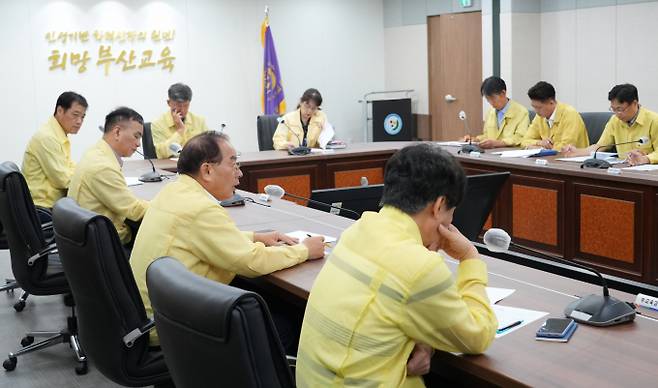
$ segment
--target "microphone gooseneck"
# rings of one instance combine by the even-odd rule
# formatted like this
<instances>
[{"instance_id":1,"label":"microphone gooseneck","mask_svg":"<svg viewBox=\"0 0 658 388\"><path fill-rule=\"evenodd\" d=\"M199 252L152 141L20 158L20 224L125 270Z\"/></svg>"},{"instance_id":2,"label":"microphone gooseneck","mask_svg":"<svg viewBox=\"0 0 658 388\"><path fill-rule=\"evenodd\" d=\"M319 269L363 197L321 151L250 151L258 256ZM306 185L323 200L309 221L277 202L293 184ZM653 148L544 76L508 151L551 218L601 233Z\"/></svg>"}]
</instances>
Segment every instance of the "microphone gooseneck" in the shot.
<instances>
[{"instance_id":1,"label":"microphone gooseneck","mask_svg":"<svg viewBox=\"0 0 658 388\"><path fill-rule=\"evenodd\" d=\"M284 117L278 117L277 120L279 123L284 125L287 129L289 133L291 133L297 138L299 146L293 148L288 151L290 155L300 155L298 156L310 154L311 150L310 148L302 145L302 141L299 136L298 134L291 130L291 129L287 124L283 118Z\"/></svg>"},{"instance_id":2,"label":"microphone gooseneck","mask_svg":"<svg viewBox=\"0 0 658 388\"><path fill-rule=\"evenodd\" d=\"M597 168L604 169L609 168L612 166L608 161L599 159L596 158L597 152L603 148L605 148L620 145L630 144L634 143L638 143L642 145L649 143L649 139L647 136L643 136L638 139L633 141L623 142L607 145L603 145L596 148L592 158L587 159L581 164L580 168Z\"/></svg>"},{"instance_id":3,"label":"microphone gooseneck","mask_svg":"<svg viewBox=\"0 0 658 388\"><path fill-rule=\"evenodd\" d=\"M465 135L469 135L469 144L463 145L458 153L464 153L469 154L472 152L477 152L482 153L485 151L477 145L472 145L472 139L470 135L470 130L466 113L462 110L460 111L458 116L460 120L464 122L464 126L466 131Z\"/></svg>"},{"instance_id":4,"label":"microphone gooseneck","mask_svg":"<svg viewBox=\"0 0 658 388\"><path fill-rule=\"evenodd\" d=\"M279 185L267 185L264 189L265 193L273 197L280 198L284 196L288 196L293 198L302 200L307 201L311 203L319 205L324 206L342 211L355 215L357 219L362 215L357 212L353 210L342 207L336 206L326 203L318 201L308 198L288 193Z\"/></svg>"},{"instance_id":5,"label":"microphone gooseneck","mask_svg":"<svg viewBox=\"0 0 658 388\"><path fill-rule=\"evenodd\" d=\"M148 161L152 167L152 171L141 175L138 179L142 182L158 182L162 181L162 177L156 170L154 164L150 158L146 158L143 153L137 150L134 151L145 158L144 159Z\"/></svg>"},{"instance_id":6,"label":"microphone gooseneck","mask_svg":"<svg viewBox=\"0 0 658 388\"><path fill-rule=\"evenodd\" d=\"M501 229L494 228L485 232L484 241L488 249L493 252L506 252L510 246L518 250L529 254L583 269L597 275L603 289L603 295L597 294L586 295L571 303L564 310L565 316L570 317L579 322L595 326L609 326L631 321L635 318L636 313L633 307L627 303L610 296L607 282L600 272L588 266L535 250L513 242L507 232Z\"/></svg>"}]
</instances>

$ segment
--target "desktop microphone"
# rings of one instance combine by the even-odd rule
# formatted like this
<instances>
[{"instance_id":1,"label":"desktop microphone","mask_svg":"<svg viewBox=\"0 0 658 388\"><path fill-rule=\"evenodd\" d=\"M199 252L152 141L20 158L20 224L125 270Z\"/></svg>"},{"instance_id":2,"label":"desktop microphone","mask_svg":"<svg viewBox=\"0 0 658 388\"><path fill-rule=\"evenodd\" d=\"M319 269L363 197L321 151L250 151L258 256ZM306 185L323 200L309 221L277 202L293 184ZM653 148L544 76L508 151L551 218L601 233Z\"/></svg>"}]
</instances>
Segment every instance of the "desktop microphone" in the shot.
<instances>
[{"instance_id":1,"label":"desktop microphone","mask_svg":"<svg viewBox=\"0 0 658 388\"><path fill-rule=\"evenodd\" d=\"M633 141L618 143L609 145L605 145L597 147L593 155L593 157L586 160L581 164L580 168L598 168L603 169L610 168L611 164L604 160L596 158L596 154L600 149L614 146L634 143L638 143L642 145L649 143L649 139L647 136L643 136L638 139Z\"/></svg>"},{"instance_id":2,"label":"desktop microphone","mask_svg":"<svg viewBox=\"0 0 658 388\"><path fill-rule=\"evenodd\" d=\"M530 248L512 242L508 233L502 229L492 228L486 232L483 239L487 249L493 252L506 252L511 246L532 255L580 268L594 273L599 277L603 291L603 295L593 294L582 297L578 300L571 303L565 308L564 312L565 316L572 318L577 321L586 324L596 326L610 326L634 320L636 314L634 309L627 303L610 296L606 280L599 272L592 268L578 263L555 256L540 252Z\"/></svg>"},{"instance_id":3,"label":"desktop microphone","mask_svg":"<svg viewBox=\"0 0 658 388\"><path fill-rule=\"evenodd\" d=\"M139 155L143 156L145 160L146 160L150 163L152 167L152 171L141 175L138 179L142 182L158 182L162 181L162 179L161 175L157 172L156 171L155 167L151 159L149 158L144 157L143 153L137 150L135 150Z\"/></svg>"},{"instance_id":4,"label":"desktop microphone","mask_svg":"<svg viewBox=\"0 0 658 388\"><path fill-rule=\"evenodd\" d=\"M174 156L178 157L183 148L180 144L176 143L171 143L169 146L169 150L173 152L174 154Z\"/></svg>"},{"instance_id":5,"label":"desktop microphone","mask_svg":"<svg viewBox=\"0 0 658 388\"><path fill-rule=\"evenodd\" d=\"M279 123L284 125L288 130L288 132L292 133L297 139L299 143L299 146L297 147L292 148L288 150L289 155L298 155L300 156L309 154L312 150L310 148L302 145L302 141L297 134L293 131L292 131L283 118L284 117L278 117L277 120Z\"/></svg>"},{"instance_id":6,"label":"desktop microphone","mask_svg":"<svg viewBox=\"0 0 658 388\"><path fill-rule=\"evenodd\" d=\"M312 203L324 206L346 212L350 213L354 215L358 218L362 215L353 210L342 207L336 206L326 203L288 193L279 185L267 185L264 189L265 193L272 197L281 198L284 196L288 196L297 199L303 200Z\"/></svg>"},{"instance_id":7,"label":"desktop microphone","mask_svg":"<svg viewBox=\"0 0 658 388\"><path fill-rule=\"evenodd\" d=\"M464 122L465 129L466 131L466 135L469 135L469 144L463 145L458 153L464 153L469 154L474 151L482 153L485 151L477 145L472 145L472 138L470 135L470 130L466 113L463 110L459 112L459 119Z\"/></svg>"}]
</instances>

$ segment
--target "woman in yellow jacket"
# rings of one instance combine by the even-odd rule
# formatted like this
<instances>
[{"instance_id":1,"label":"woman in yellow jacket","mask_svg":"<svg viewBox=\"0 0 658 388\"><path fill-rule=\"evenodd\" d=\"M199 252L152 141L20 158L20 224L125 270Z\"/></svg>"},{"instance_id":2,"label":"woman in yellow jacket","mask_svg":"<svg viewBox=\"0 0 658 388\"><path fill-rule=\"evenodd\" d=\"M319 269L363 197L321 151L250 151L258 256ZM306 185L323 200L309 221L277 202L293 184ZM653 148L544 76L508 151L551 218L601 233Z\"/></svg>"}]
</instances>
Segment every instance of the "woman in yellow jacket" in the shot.
<instances>
[{"instance_id":1,"label":"woman in yellow jacket","mask_svg":"<svg viewBox=\"0 0 658 388\"><path fill-rule=\"evenodd\" d=\"M322 102L322 97L320 93L317 89L311 88L305 91L302 96L298 105L297 110L288 113L283 116L273 136L273 145L275 150L286 150L290 148L301 146L314 147L318 147L318 138L327 120L326 116L320 109Z\"/></svg>"}]
</instances>

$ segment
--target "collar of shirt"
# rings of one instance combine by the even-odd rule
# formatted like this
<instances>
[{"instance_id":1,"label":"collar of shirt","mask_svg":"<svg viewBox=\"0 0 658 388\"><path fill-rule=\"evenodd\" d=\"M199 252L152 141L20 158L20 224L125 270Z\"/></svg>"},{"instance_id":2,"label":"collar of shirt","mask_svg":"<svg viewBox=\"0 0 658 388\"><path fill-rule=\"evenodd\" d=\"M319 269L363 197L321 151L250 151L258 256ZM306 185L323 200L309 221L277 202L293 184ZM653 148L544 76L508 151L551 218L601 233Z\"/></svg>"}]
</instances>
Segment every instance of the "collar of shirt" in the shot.
<instances>
[{"instance_id":1,"label":"collar of shirt","mask_svg":"<svg viewBox=\"0 0 658 388\"><path fill-rule=\"evenodd\" d=\"M115 157L118 163L120 168L122 168L123 164L123 161L120 155L119 156L116 152L110 145L105 139L101 139L103 145L104 143L105 147L105 152L109 154L108 149Z\"/></svg>"},{"instance_id":2,"label":"collar of shirt","mask_svg":"<svg viewBox=\"0 0 658 388\"><path fill-rule=\"evenodd\" d=\"M498 127L500 127L503 121L504 117L510 106L510 99L508 99L506 104L501 110L497 110L496 113L497 113L497 117Z\"/></svg>"},{"instance_id":3,"label":"collar of shirt","mask_svg":"<svg viewBox=\"0 0 658 388\"><path fill-rule=\"evenodd\" d=\"M121 156L113 149L112 150L118 162L120 167L122 168L123 166L123 160Z\"/></svg>"},{"instance_id":4,"label":"collar of shirt","mask_svg":"<svg viewBox=\"0 0 658 388\"><path fill-rule=\"evenodd\" d=\"M68 143L69 141L67 134L54 116L51 116L48 122L48 126L52 131L58 140L59 140L63 143Z\"/></svg>"},{"instance_id":5,"label":"collar of shirt","mask_svg":"<svg viewBox=\"0 0 658 388\"><path fill-rule=\"evenodd\" d=\"M628 127L633 126L633 125L638 119L640 115L640 111L642 110L641 104L639 107L638 105L638 109L636 113L627 123L630 126ZM641 125L641 122L640 123Z\"/></svg>"},{"instance_id":6,"label":"collar of shirt","mask_svg":"<svg viewBox=\"0 0 658 388\"><path fill-rule=\"evenodd\" d=\"M385 217L389 220L399 225L402 229L408 236L412 238L418 243L422 245L423 243L421 234L417 224L409 215L394 207L387 205L380 209L379 214Z\"/></svg>"},{"instance_id":7,"label":"collar of shirt","mask_svg":"<svg viewBox=\"0 0 658 388\"><path fill-rule=\"evenodd\" d=\"M173 115L172 117L171 111L169 111L163 115L165 115L165 122L168 128L173 129L175 129L175 125L173 119ZM187 125L189 123L191 115L191 112L188 111L188 113L183 121L183 123Z\"/></svg>"},{"instance_id":8,"label":"collar of shirt","mask_svg":"<svg viewBox=\"0 0 658 388\"><path fill-rule=\"evenodd\" d=\"M556 103L556 107L551 115L547 120L547 123L550 129L553 126L555 119L558 108Z\"/></svg>"}]
</instances>

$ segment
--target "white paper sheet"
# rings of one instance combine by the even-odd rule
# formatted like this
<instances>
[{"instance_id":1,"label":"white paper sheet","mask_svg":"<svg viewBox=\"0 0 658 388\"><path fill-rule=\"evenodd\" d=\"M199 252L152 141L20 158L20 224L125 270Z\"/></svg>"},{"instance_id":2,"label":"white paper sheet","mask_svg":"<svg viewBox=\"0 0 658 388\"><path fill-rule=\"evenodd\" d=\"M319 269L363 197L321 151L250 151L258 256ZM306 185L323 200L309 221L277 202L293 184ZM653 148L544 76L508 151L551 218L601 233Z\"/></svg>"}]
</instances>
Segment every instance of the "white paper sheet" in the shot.
<instances>
[{"instance_id":1,"label":"white paper sheet","mask_svg":"<svg viewBox=\"0 0 658 388\"><path fill-rule=\"evenodd\" d=\"M311 148L311 153L314 154L331 154L335 153L335 150L333 149L327 149L315 148Z\"/></svg>"},{"instance_id":2,"label":"white paper sheet","mask_svg":"<svg viewBox=\"0 0 658 388\"><path fill-rule=\"evenodd\" d=\"M490 287L486 287L486 292L491 304L495 304L509 296L515 292L515 289L500 288Z\"/></svg>"},{"instance_id":3,"label":"white paper sheet","mask_svg":"<svg viewBox=\"0 0 658 388\"><path fill-rule=\"evenodd\" d=\"M504 328L518 321L522 323L501 332L497 332L495 337L499 338L512 332L547 315L549 313L540 311L497 305L492 305L492 308L498 320L499 329Z\"/></svg>"},{"instance_id":4,"label":"white paper sheet","mask_svg":"<svg viewBox=\"0 0 658 388\"><path fill-rule=\"evenodd\" d=\"M440 142L436 142L434 143L441 146L456 147L461 147L461 146L469 144L469 142L455 141L444 141Z\"/></svg>"},{"instance_id":5,"label":"white paper sheet","mask_svg":"<svg viewBox=\"0 0 658 388\"><path fill-rule=\"evenodd\" d=\"M327 121L325 121L325 123L321 132L318 139L318 143L320 148L325 149L328 142L332 140L333 139L335 135L335 131L332 125Z\"/></svg>"},{"instance_id":6,"label":"white paper sheet","mask_svg":"<svg viewBox=\"0 0 658 388\"><path fill-rule=\"evenodd\" d=\"M126 183L128 187L141 185L144 183L138 180L140 179L137 177L125 177Z\"/></svg>"},{"instance_id":7,"label":"white paper sheet","mask_svg":"<svg viewBox=\"0 0 658 388\"><path fill-rule=\"evenodd\" d=\"M494 155L499 155L503 158L523 158L531 156L537 154L542 151L541 147L536 149L527 149L503 151L493 152Z\"/></svg>"},{"instance_id":8,"label":"white paper sheet","mask_svg":"<svg viewBox=\"0 0 658 388\"><path fill-rule=\"evenodd\" d=\"M615 152L604 152L598 151L596 157L597 155L596 159L605 160L612 164L624 163L624 159L618 159L617 156L618 154ZM561 158L557 158L554 160L560 161L573 162L577 162L581 163L588 159L593 158L594 152L592 152L587 156L567 157Z\"/></svg>"},{"instance_id":9,"label":"white paper sheet","mask_svg":"<svg viewBox=\"0 0 658 388\"><path fill-rule=\"evenodd\" d=\"M314 233L306 231L301 230L299 231L295 231L286 233L289 237L297 238L300 242L309 237L319 236L323 236L326 243L332 243L337 241L337 238L331 236Z\"/></svg>"}]
</instances>

